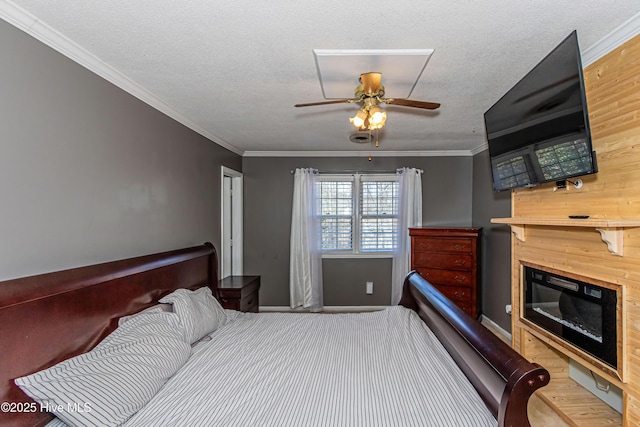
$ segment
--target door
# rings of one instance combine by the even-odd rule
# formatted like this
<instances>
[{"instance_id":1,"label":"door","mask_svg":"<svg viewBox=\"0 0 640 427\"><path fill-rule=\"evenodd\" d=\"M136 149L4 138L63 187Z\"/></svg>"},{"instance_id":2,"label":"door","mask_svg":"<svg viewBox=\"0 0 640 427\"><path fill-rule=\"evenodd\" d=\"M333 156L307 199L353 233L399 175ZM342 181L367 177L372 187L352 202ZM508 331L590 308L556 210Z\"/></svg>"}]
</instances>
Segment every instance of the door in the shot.
<instances>
[{"instance_id":1,"label":"door","mask_svg":"<svg viewBox=\"0 0 640 427\"><path fill-rule=\"evenodd\" d=\"M241 173L223 166L222 169L222 192L221 213L222 225L220 259L221 279L231 275L243 275L243 253L242 244L243 236L242 232L243 216L242 208L243 192L243 178Z\"/></svg>"}]
</instances>

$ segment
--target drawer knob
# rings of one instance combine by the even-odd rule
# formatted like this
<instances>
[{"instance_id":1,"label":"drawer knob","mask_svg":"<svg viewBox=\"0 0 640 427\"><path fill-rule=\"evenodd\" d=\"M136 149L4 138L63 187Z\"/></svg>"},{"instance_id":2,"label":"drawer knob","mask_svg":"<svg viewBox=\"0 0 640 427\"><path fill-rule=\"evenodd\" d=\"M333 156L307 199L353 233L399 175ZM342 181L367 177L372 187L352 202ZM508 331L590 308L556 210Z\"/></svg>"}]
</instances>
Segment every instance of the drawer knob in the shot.
<instances>
[{"instance_id":1,"label":"drawer knob","mask_svg":"<svg viewBox=\"0 0 640 427\"><path fill-rule=\"evenodd\" d=\"M466 291L460 291L456 290L455 292L454 290L454 295L458 297L462 297L466 296Z\"/></svg>"},{"instance_id":2,"label":"drawer knob","mask_svg":"<svg viewBox=\"0 0 640 427\"><path fill-rule=\"evenodd\" d=\"M462 250L467 249L467 245L465 244L455 244L454 247L456 250Z\"/></svg>"},{"instance_id":3,"label":"drawer knob","mask_svg":"<svg viewBox=\"0 0 640 427\"><path fill-rule=\"evenodd\" d=\"M457 275L453 278L458 282L465 282L466 280L466 276L459 276Z\"/></svg>"},{"instance_id":4,"label":"drawer knob","mask_svg":"<svg viewBox=\"0 0 640 427\"><path fill-rule=\"evenodd\" d=\"M459 266L463 266L467 263L466 262L465 260L457 259L455 261L455 265Z\"/></svg>"}]
</instances>

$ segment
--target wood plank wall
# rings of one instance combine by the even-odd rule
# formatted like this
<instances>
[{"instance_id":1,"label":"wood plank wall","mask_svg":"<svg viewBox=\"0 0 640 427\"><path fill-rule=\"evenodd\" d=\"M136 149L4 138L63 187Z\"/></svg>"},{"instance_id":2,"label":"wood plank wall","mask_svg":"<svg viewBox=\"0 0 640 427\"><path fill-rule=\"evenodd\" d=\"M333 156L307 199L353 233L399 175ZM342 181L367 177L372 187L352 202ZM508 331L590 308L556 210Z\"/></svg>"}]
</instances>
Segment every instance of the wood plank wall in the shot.
<instances>
[{"instance_id":1,"label":"wood plank wall","mask_svg":"<svg viewBox=\"0 0 640 427\"><path fill-rule=\"evenodd\" d=\"M598 174L582 177L584 184L580 190L571 186L566 190L553 191L554 184L547 184L529 189L519 189L512 192L512 207L513 217L565 218L569 215L588 215L592 218L611 219L640 219L640 35L619 47L585 69L585 80L590 122L599 169ZM593 228L526 225L524 243L512 237L512 253L513 313L512 318L513 346L527 355L540 354L542 365L548 355L535 351L540 342L531 343L532 337L518 320L520 313L519 307L521 274L519 261L524 260L541 265L620 285L625 288L626 335L625 352L626 381L620 385L624 392L623 425L640 425L640 228L624 228L624 256L617 256L609 253L598 232ZM565 375L565 368L560 360L560 366L550 366L556 374Z\"/></svg>"}]
</instances>

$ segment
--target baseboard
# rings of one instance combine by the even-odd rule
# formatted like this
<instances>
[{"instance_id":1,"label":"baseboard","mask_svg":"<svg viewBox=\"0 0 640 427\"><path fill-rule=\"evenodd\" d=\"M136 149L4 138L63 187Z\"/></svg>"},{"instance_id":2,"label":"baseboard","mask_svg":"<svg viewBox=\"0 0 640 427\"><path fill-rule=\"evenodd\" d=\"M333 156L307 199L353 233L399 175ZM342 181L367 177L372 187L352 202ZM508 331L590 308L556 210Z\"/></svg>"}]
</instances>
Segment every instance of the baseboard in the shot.
<instances>
[{"instance_id":1,"label":"baseboard","mask_svg":"<svg viewBox=\"0 0 640 427\"><path fill-rule=\"evenodd\" d=\"M384 309L389 306L324 306L323 308L325 312L355 312L378 311ZM311 311L307 308L300 308L292 309L288 306L260 306L259 309L260 312L280 312L303 313L307 313Z\"/></svg>"},{"instance_id":2,"label":"baseboard","mask_svg":"<svg viewBox=\"0 0 640 427\"><path fill-rule=\"evenodd\" d=\"M500 334L510 342L511 342L512 338L512 335L501 327L496 323L484 315L481 315L481 323L491 329Z\"/></svg>"}]
</instances>

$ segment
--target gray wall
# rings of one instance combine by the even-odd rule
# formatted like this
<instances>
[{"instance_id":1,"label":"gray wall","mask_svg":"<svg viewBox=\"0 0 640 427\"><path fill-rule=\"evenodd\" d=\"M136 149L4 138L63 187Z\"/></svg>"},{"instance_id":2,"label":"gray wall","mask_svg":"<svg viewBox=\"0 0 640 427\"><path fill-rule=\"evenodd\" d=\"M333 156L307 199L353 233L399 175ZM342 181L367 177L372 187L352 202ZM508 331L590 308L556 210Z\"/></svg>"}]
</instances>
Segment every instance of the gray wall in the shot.
<instances>
[{"instance_id":1,"label":"gray wall","mask_svg":"<svg viewBox=\"0 0 640 427\"><path fill-rule=\"evenodd\" d=\"M491 224L490 218L511 216L511 191L497 193L493 191L489 155L487 149L473 157L473 225L477 227L483 227L482 251L483 255L482 265L483 299L483 314L507 331L511 330L510 316L505 313L505 305L511 304L511 235L509 226L497 224Z\"/></svg>"},{"instance_id":2,"label":"gray wall","mask_svg":"<svg viewBox=\"0 0 640 427\"><path fill-rule=\"evenodd\" d=\"M0 105L0 194L3 202L0 217L0 280L198 244L208 240L220 245L220 165L245 172L245 273L263 275L262 305L288 305L288 271L290 222L293 181L290 171L298 167L314 167L324 171L355 170L392 170L406 165L425 169L423 180L424 226L484 226L483 252L484 313L509 331L510 320L503 307L510 302L510 234L507 227L490 224L490 217L510 216L510 194L492 192L487 151L472 157L375 158L370 162L363 158L242 158L200 136L8 24L0 20L0 81L3 89ZM324 259L326 305L380 305L389 304L391 259ZM374 295L365 295L364 282L374 281Z\"/></svg>"},{"instance_id":3,"label":"gray wall","mask_svg":"<svg viewBox=\"0 0 640 427\"><path fill-rule=\"evenodd\" d=\"M242 170L241 157L213 143L138 100L5 22L0 20L0 136L0 194L2 201L0 220L0 280L198 244L208 240L220 247L220 165Z\"/></svg>"},{"instance_id":4,"label":"gray wall","mask_svg":"<svg viewBox=\"0 0 640 427\"><path fill-rule=\"evenodd\" d=\"M243 158L244 186L244 273L262 275L261 305L274 306L289 306L289 246L293 182L291 171L298 167L312 167L324 172L363 170L394 170L399 167L416 167L424 170L423 181L423 224L433 226L472 226L472 177L473 159L469 157L417 157L405 158L377 157L370 162L365 158L267 158L247 157ZM324 299L325 305L388 305L390 300L391 259L323 259ZM365 281L374 281L374 295L365 295Z\"/></svg>"}]
</instances>

